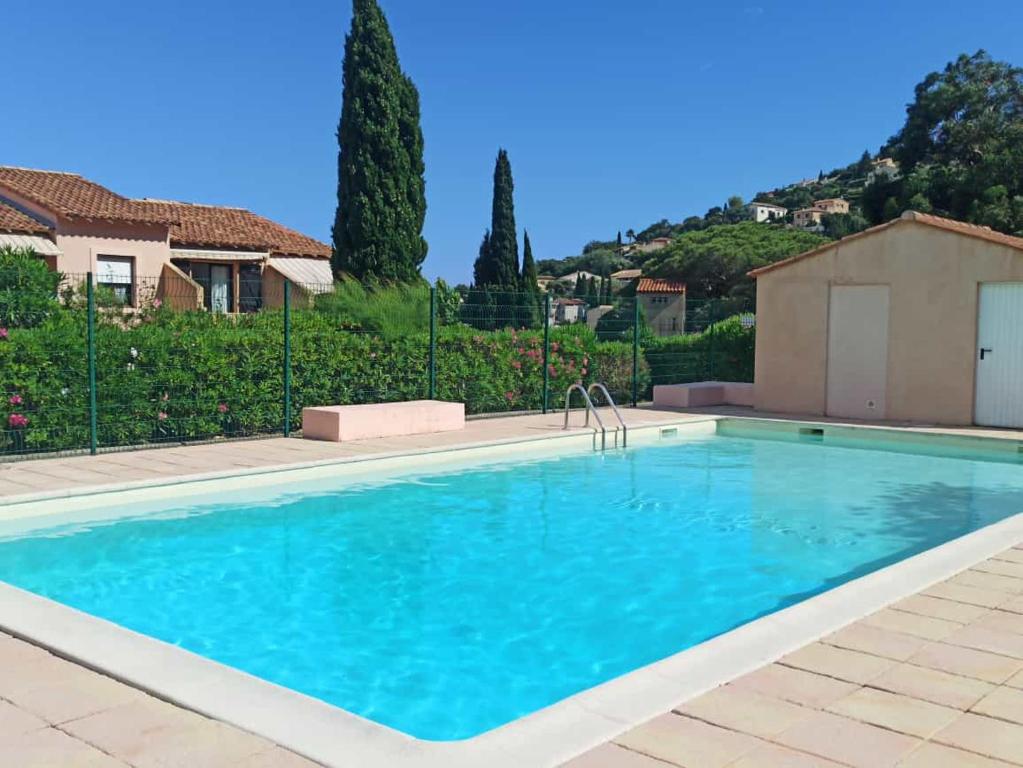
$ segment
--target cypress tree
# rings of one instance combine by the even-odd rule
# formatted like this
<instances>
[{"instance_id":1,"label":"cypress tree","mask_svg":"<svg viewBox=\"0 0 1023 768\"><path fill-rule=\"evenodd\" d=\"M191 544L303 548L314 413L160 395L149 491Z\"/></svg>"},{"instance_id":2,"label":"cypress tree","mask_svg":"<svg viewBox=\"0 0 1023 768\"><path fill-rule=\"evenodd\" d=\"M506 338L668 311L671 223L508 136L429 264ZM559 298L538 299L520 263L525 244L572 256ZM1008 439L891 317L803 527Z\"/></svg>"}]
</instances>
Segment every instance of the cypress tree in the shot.
<instances>
[{"instance_id":1,"label":"cypress tree","mask_svg":"<svg viewBox=\"0 0 1023 768\"><path fill-rule=\"evenodd\" d=\"M506 290L512 290L520 284L517 242L513 195L514 187L511 168L507 153L504 149L500 149L496 160L494 174L490 249L490 258L492 265L492 284L500 286Z\"/></svg>"},{"instance_id":2,"label":"cypress tree","mask_svg":"<svg viewBox=\"0 0 1023 768\"><path fill-rule=\"evenodd\" d=\"M520 318L520 325L528 328L537 327L542 321L541 308L542 304L541 293L537 280L537 272L528 232L524 232L520 303L522 310Z\"/></svg>"},{"instance_id":3,"label":"cypress tree","mask_svg":"<svg viewBox=\"0 0 1023 768\"><path fill-rule=\"evenodd\" d=\"M573 293L575 298L584 298L586 293L587 287L586 279L580 271L577 275L577 277Z\"/></svg>"},{"instance_id":4,"label":"cypress tree","mask_svg":"<svg viewBox=\"0 0 1023 768\"><path fill-rule=\"evenodd\" d=\"M474 264L474 287L482 287L493 283L493 279L490 244L491 236L489 228L485 233L478 251L478 256Z\"/></svg>"},{"instance_id":5,"label":"cypress tree","mask_svg":"<svg viewBox=\"0 0 1023 768\"><path fill-rule=\"evenodd\" d=\"M532 253L531 244L528 236L528 232L524 232L523 260L522 261L522 289L528 292L535 293L539 293L539 286L537 280L537 272L534 258Z\"/></svg>"},{"instance_id":6,"label":"cypress tree","mask_svg":"<svg viewBox=\"0 0 1023 768\"><path fill-rule=\"evenodd\" d=\"M352 25L345 42L342 109L338 133L338 201L333 229L333 267L336 272L346 272L361 280L416 281L428 247L421 234L426 212L423 148L418 91L409 77L401 70L392 36L383 13L375 0L353 0Z\"/></svg>"}]
</instances>

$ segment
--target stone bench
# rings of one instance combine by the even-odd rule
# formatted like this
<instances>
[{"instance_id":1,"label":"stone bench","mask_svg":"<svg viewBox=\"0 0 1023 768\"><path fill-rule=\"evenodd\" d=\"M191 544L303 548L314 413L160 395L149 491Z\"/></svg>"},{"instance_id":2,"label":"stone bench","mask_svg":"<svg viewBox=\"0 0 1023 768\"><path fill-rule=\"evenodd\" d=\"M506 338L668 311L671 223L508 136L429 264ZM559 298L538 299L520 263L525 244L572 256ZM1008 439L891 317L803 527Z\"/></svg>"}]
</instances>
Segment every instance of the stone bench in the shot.
<instances>
[{"instance_id":1,"label":"stone bench","mask_svg":"<svg viewBox=\"0 0 1023 768\"><path fill-rule=\"evenodd\" d=\"M302 425L303 437L309 439L338 442L376 438L452 431L464 428L465 422L464 404L431 400L340 406L310 407L302 409Z\"/></svg>"},{"instance_id":2,"label":"stone bench","mask_svg":"<svg viewBox=\"0 0 1023 768\"><path fill-rule=\"evenodd\" d=\"M753 406L753 383L722 382L712 381L685 384L663 385L655 385L653 391L653 406L680 408L723 405Z\"/></svg>"}]
</instances>

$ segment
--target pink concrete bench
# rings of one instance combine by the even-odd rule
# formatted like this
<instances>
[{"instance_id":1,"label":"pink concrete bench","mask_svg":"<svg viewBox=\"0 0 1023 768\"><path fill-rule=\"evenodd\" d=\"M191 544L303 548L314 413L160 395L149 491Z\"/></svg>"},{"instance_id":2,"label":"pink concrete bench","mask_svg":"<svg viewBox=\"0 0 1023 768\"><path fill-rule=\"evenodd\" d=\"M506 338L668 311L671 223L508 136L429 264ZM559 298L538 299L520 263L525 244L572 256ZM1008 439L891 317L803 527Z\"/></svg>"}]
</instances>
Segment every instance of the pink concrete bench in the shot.
<instances>
[{"instance_id":1,"label":"pink concrete bench","mask_svg":"<svg viewBox=\"0 0 1023 768\"><path fill-rule=\"evenodd\" d=\"M653 405L680 408L722 405L753 406L753 383L721 382L711 381L686 384L662 385L655 385L653 391Z\"/></svg>"},{"instance_id":2,"label":"pink concrete bench","mask_svg":"<svg viewBox=\"0 0 1023 768\"><path fill-rule=\"evenodd\" d=\"M464 404L431 400L405 402L304 408L302 415L303 438L336 442L385 437L432 433L462 429L465 424Z\"/></svg>"}]
</instances>

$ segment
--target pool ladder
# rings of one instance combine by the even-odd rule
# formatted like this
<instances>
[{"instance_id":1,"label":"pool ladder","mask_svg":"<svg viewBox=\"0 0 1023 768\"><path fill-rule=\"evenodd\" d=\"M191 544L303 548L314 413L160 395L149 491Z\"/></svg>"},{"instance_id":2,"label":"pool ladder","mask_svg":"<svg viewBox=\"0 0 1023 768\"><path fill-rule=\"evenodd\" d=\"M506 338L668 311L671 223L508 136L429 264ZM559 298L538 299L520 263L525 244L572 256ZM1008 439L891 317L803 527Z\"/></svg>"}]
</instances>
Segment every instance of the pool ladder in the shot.
<instances>
[{"instance_id":1,"label":"pool ladder","mask_svg":"<svg viewBox=\"0 0 1023 768\"><path fill-rule=\"evenodd\" d=\"M613 433L614 439L614 447L618 448L618 435L620 430L622 437L622 448L627 447L627 426L625 421L605 385L598 382L594 382L584 389L581 383L574 383L567 388L566 395L564 429L568 430L571 405L571 397L573 392L578 390L583 397L586 410L584 426L589 427L591 412L598 425L601 438L601 451L606 451L607 430L599 413L593 403L591 395L594 389L598 390L611 408L620 425L620 429L616 426ZM594 428L596 435L598 429Z\"/></svg>"}]
</instances>

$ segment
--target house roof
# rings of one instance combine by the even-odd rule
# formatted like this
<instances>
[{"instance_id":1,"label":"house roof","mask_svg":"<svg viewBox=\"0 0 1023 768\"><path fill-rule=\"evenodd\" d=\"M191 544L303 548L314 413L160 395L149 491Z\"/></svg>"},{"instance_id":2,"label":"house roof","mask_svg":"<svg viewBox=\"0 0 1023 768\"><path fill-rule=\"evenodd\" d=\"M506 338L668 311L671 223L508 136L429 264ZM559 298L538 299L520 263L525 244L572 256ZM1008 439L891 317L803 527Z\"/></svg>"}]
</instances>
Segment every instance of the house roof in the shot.
<instances>
[{"instance_id":1,"label":"house roof","mask_svg":"<svg viewBox=\"0 0 1023 768\"><path fill-rule=\"evenodd\" d=\"M638 278L642 275L642 268L633 268L631 269L623 269L615 272L610 275L611 278L621 280L630 280Z\"/></svg>"},{"instance_id":2,"label":"house roof","mask_svg":"<svg viewBox=\"0 0 1023 768\"><path fill-rule=\"evenodd\" d=\"M884 230L909 223L916 223L1006 246L1023 251L1023 237L1017 237L994 231L986 227L914 211L906 211L898 218L888 222L823 245L815 249L759 268L748 272L748 276L757 277L766 273L818 255L842 244L878 233Z\"/></svg>"},{"instance_id":3,"label":"house roof","mask_svg":"<svg viewBox=\"0 0 1023 768\"><path fill-rule=\"evenodd\" d=\"M584 300L575 298L560 298L555 300L555 305L562 305L575 306L587 304Z\"/></svg>"},{"instance_id":4,"label":"house roof","mask_svg":"<svg viewBox=\"0 0 1023 768\"><path fill-rule=\"evenodd\" d=\"M641 278L637 284L636 293L669 293L682 294L686 292L686 284L663 279L647 278Z\"/></svg>"},{"instance_id":5,"label":"house roof","mask_svg":"<svg viewBox=\"0 0 1023 768\"><path fill-rule=\"evenodd\" d=\"M310 293L327 293L333 289L333 275L330 263L324 259L317 258L295 257L270 257L269 266L273 268L294 283L300 286Z\"/></svg>"},{"instance_id":6,"label":"house roof","mask_svg":"<svg viewBox=\"0 0 1023 768\"><path fill-rule=\"evenodd\" d=\"M52 230L48 226L0 199L0 232L37 235L49 234Z\"/></svg>"},{"instance_id":7,"label":"house roof","mask_svg":"<svg viewBox=\"0 0 1023 768\"><path fill-rule=\"evenodd\" d=\"M65 218L152 224L171 224L162 211L147 210L136 201L121 196L98 184L72 173L27 169L0 165L0 187L5 187L24 198Z\"/></svg>"},{"instance_id":8,"label":"house roof","mask_svg":"<svg viewBox=\"0 0 1023 768\"><path fill-rule=\"evenodd\" d=\"M265 251L276 254L324 258L330 258L331 246L244 209L170 201L144 199L135 202L157 215L174 219L175 223L170 226L170 238L172 246L179 247L234 248Z\"/></svg>"},{"instance_id":9,"label":"house roof","mask_svg":"<svg viewBox=\"0 0 1023 768\"><path fill-rule=\"evenodd\" d=\"M784 207L773 203L768 202L758 201L754 201L749 205L782 210L788 210Z\"/></svg>"}]
</instances>

